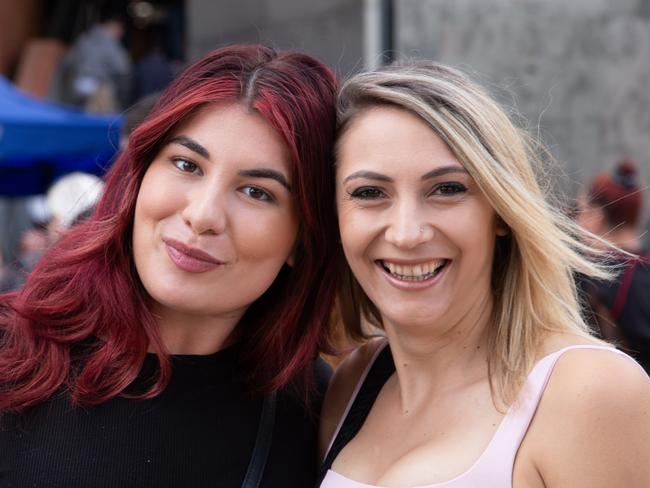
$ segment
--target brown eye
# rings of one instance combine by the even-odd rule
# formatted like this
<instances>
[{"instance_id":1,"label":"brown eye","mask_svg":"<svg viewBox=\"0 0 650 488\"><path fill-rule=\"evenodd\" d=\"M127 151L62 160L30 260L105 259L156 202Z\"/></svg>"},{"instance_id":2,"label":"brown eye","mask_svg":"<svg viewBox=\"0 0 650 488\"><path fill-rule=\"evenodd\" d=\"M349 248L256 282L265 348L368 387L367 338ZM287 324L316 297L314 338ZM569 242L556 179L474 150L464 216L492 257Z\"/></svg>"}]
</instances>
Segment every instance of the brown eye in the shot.
<instances>
[{"instance_id":1,"label":"brown eye","mask_svg":"<svg viewBox=\"0 0 650 488\"><path fill-rule=\"evenodd\" d=\"M239 190L253 199L263 201L274 201L273 197L269 193L262 189L258 187L252 186L245 186Z\"/></svg>"},{"instance_id":2,"label":"brown eye","mask_svg":"<svg viewBox=\"0 0 650 488\"><path fill-rule=\"evenodd\" d=\"M463 184L456 182L447 182L436 185L430 193L438 195L455 195L466 192L467 188Z\"/></svg>"},{"instance_id":3,"label":"brown eye","mask_svg":"<svg viewBox=\"0 0 650 488\"><path fill-rule=\"evenodd\" d=\"M374 187L360 187L349 194L352 198L368 200L383 198L384 194L381 189Z\"/></svg>"},{"instance_id":4,"label":"brown eye","mask_svg":"<svg viewBox=\"0 0 650 488\"><path fill-rule=\"evenodd\" d=\"M200 173L200 169L198 165L186 159L181 158L177 158L173 160L173 164L181 171L187 173Z\"/></svg>"}]
</instances>

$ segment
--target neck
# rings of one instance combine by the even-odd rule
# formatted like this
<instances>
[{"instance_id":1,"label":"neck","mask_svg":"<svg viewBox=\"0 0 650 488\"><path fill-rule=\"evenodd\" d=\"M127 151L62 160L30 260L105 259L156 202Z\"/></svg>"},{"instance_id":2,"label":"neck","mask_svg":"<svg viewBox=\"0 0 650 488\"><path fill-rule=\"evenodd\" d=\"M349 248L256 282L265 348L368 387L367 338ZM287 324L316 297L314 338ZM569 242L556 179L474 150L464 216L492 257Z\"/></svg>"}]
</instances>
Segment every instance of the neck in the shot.
<instances>
[{"instance_id":1,"label":"neck","mask_svg":"<svg viewBox=\"0 0 650 488\"><path fill-rule=\"evenodd\" d=\"M385 329L394 359L402 412L414 412L421 406L429 405L438 396L452 389L483 380L487 377L487 335L492 309L492 299L487 296L477 301L462 316L451 319L445 316L426 327L416 330L393 323L385 323Z\"/></svg>"},{"instance_id":2,"label":"neck","mask_svg":"<svg viewBox=\"0 0 650 488\"><path fill-rule=\"evenodd\" d=\"M167 309L163 310L159 307L154 307L153 312L158 322L161 339L167 350L171 354L206 355L219 351L234 342L236 331L236 327L243 313L239 312L227 315L213 316L195 315Z\"/></svg>"}]
</instances>

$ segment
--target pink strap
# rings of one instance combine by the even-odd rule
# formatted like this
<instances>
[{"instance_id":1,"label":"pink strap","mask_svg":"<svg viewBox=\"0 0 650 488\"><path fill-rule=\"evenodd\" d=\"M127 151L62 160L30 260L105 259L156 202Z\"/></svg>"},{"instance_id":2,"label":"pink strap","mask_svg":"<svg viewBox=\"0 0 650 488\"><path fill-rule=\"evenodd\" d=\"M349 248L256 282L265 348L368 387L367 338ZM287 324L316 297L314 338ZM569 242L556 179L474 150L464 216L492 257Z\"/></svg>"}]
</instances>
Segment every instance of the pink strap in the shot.
<instances>
[{"instance_id":1,"label":"pink strap","mask_svg":"<svg viewBox=\"0 0 650 488\"><path fill-rule=\"evenodd\" d=\"M558 359L568 351L578 349L594 349L610 351L628 357L622 352L610 346L591 345L576 345L563 348L542 358L532 369L517 400L509 409L502 422L482 456L472 469L476 468L476 474L483 478L488 478L491 482L484 486L511 486L512 480L512 470L517 452L526 434Z\"/></svg>"},{"instance_id":2,"label":"pink strap","mask_svg":"<svg viewBox=\"0 0 650 488\"><path fill-rule=\"evenodd\" d=\"M419 488L461 488L473 486L490 487L512 487L512 473L517 452L533 418L557 360L567 351L577 349L594 349L607 350L624 356L636 363L632 358L610 346L590 345L575 345L566 347L544 357L533 367L515 404L509 409L483 453L467 471L450 480ZM356 482L330 470L320 488L377 488L372 485ZM354 393L352 401L358 392L358 387ZM374 363L376 355L369 364Z\"/></svg>"}]
</instances>

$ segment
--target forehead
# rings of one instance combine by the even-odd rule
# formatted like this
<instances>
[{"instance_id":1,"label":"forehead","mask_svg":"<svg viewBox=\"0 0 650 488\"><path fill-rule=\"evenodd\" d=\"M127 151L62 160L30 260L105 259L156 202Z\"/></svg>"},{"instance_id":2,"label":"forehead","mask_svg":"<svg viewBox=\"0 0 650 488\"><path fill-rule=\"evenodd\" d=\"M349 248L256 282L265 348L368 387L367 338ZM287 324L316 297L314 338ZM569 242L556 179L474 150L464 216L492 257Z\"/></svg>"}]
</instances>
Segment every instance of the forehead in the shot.
<instances>
[{"instance_id":1,"label":"forehead","mask_svg":"<svg viewBox=\"0 0 650 488\"><path fill-rule=\"evenodd\" d=\"M211 158L216 161L237 160L243 162L247 161L261 163L268 166L281 166L288 170L290 165L290 152L280 133L265 119L256 111L248 108L237 102L225 102L211 104L201 107L172 133L170 139L179 136L186 136L197 142L207 150Z\"/></svg>"},{"instance_id":2,"label":"forehead","mask_svg":"<svg viewBox=\"0 0 650 488\"><path fill-rule=\"evenodd\" d=\"M390 106L374 106L364 109L353 118L338 143L338 165L340 170L350 169L369 165L386 169L405 170L415 167L430 170L438 166L456 165L462 166L447 145L425 121L416 115L404 109Z\"/></svg>"}]
</instances>

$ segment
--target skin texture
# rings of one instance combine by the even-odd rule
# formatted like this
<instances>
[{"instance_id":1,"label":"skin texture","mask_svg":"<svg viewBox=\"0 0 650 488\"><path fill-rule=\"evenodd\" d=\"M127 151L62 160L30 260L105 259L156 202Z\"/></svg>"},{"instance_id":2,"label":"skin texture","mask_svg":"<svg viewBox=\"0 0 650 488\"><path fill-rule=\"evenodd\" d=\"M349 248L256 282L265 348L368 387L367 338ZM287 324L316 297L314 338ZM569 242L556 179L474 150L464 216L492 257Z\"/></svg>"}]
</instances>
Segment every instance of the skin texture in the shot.
<instances>
[{"instance_id":1,"label":"skin texture","mask_svg":"<svg viewBox=\"0 0 650 488\"><path fill-rule=\"evenodd\" d=\"M198 354L216 351L222 346L249 305L269 287L284 264L290 260L298 226L290 190L289 153L279 134L259 115L235 103L206 106L173 134L151 164L144 177L137 200L133 236L134 257L137 270L146 290L154 301L153 308L158 318L164 342L172 353ZM202 272L192 272L178 266L173 259L174 251L169 244L174 241L204 252L221 263ZM259 170L274 173L283 183L272 177L250 173Z\"/></svg>"},{"instance_id":2,"label":"skin texture","mask_svg":"<svg viewBox=\"0 0 650 488\"><path fill-rule=\"evenodd\" d=\"M342 244L350 266L362 287L380 311L397 372L386 382L359 433L338 455L331 469L358 482L389 487L420 486L451 480L471 467L487 446L504 415L494 404L488 383L486 339L492 303L490 281L495 238L506 233L479 188L441 139L420 119L402 109L387 107L367 108L353 120L339 143L337 175L337 200ZM589 350L568 352L560 360L514 464L513 487L645 486L650 474L644 466L648 453L650 382L630 360L607 352ZM338 369L325 400L321 429L321 452L323 456L358 378L382 340L372 341L350 356ZM393 284L376 260L392 260L413 263L443 258L449 260L442 272L429 286L411 289ZM539 351L538 358L569 345L585 343L584 338L556 334L547 336ZM422 179L433 171L444 174Z\"/></svg>"}]
</instances>

